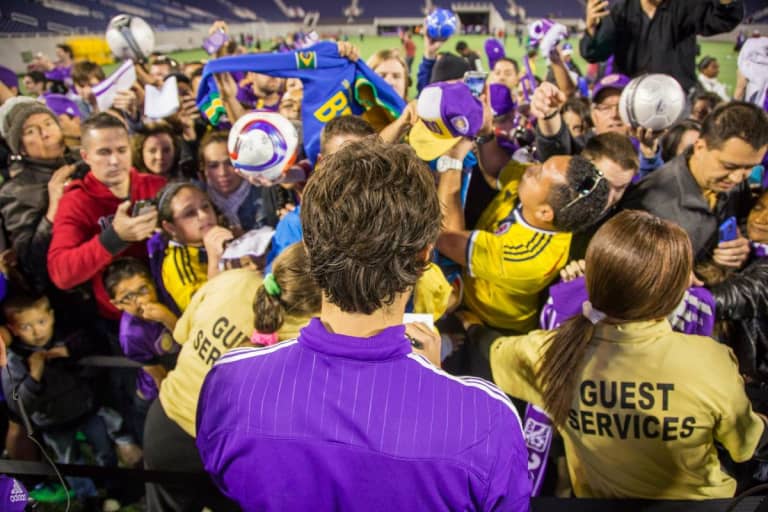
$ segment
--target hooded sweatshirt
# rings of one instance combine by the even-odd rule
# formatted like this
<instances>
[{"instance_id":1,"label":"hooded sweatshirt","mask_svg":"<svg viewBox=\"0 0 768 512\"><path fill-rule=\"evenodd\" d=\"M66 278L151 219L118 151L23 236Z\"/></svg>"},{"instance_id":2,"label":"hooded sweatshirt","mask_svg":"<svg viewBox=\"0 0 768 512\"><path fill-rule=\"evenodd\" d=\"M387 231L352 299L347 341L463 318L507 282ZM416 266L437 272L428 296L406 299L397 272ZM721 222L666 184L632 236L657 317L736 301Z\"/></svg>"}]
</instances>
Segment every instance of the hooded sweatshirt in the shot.
<instances>
[{"instance_id":1,"label":"hooded sweatshirt","mask_svg":"<svg viewBox=\"0 0 768 512\"><path fill-rule=\"evenodd\" d=\"M91 280L100 316L118 321L120 313L111 303L102 282L102 271L118 256L132 256L146 262L148 257L145 241L130 243L120 239L112 226L112 220L119 204L127 199L132 202L153 198L166 182L165 178L149 174L143 174L131 168L129 198L119 198L89 172L82 180L74 180L67 188L60 202L54 222L52 238L48 254L48 269L52 282L61 289L69 289Z\"/></svg>"}]
</instances>

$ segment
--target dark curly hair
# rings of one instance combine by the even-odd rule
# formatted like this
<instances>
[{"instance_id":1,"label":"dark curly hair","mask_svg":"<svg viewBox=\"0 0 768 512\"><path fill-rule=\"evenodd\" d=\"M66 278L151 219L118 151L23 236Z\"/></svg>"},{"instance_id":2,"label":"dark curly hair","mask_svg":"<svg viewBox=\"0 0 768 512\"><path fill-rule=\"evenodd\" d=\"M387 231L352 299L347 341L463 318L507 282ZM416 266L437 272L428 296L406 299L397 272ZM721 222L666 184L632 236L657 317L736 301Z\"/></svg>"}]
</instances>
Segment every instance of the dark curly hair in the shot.
<instances>
[{"instance_id":1,"label":"dark curly hair","mask_svg":"<svg viewBox=\"0 0 768 512\"><path fill-rule=\"evenodd\" d=\"M310 178L305 189L301 213L305 245L309 256L310 274L329 302L346 312L368 314L393 303L397 296L413 286L427 265L425 252L436 240L442 220L434 179L426 164L420 160L408 145L387 145L375 136L346 144L337 152L327 157Z\"/></svg>"},{"instance_id":2,"label":"dark curly hair","mask_svg":"<svg viewBox=\"0 0 768 512\"><path fill-rule=\"evenodd\" d=\"M593 190L591 185L602 175L590 161L581 156L575 156L570 159L566 172L567 185L559 185L553 186L548 197L548 201L554 212L553 224L558 231L569 232L576 232L587 228L596 222L606 208L609 194L609 187L606 178L601 178Z\"/></svg>"}]
</instances>

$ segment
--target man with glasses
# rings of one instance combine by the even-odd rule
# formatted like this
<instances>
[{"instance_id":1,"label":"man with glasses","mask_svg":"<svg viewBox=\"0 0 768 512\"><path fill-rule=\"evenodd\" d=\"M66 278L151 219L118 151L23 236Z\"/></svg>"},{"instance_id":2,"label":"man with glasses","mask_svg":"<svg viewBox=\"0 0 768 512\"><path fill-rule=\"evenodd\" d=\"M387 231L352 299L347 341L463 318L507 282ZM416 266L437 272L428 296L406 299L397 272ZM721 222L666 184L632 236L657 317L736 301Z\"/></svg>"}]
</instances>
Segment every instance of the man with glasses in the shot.
<instances>
[{"instance_id":1,"label":"man with glasses","mask_svg":"<svg viewBox=\"0 0 768 512\"><path fill-rule=\"evenodd\" d=\"M607 206L609 186L602 173L590 162L582 157L556 156L541 164L523 166L514 162L507 166L498 177L502 189L482 214L474 231L466 231L459 201L460 171L447 171L441 175L438 193L445 210L444 228L436 245L440 252L465 267L463 304L487 325L505 333L526 333L537 327L538 294L557 277L559 270L567 263L572 232L587 227L598 219Z\"/></svg>"},{"instance_id":2,"label":"man with glasses","mask_svg":"<svg viewBox=\"0 0 768 512\"><path fill-rule=\"evenodd\" d=\"M735 217L737 221L743 221L749 212L752 202L747 178L754 167L761 163L768 147L768 117L762 109L749 103L734 102L717 107L706 119L699 138L692 147L648 176L626 195L620 205L626 209L642 209L668 220L676 222L688 232L697 262L712 261L721 267L738 269L745 263L750 253L749 241L739 234L735 240L721 241L718 228L728 218Z\"/></svg>"},{"instance_id":3,"label":"man with glasses","mask_svg":"<svg viewBox=\"0 0 768 512\"><path fill-rule=\"evenodd\" d=\"M619 74L611 74L603 77L594 87L591 108L591 119L594 126L593 132L577 137L572 136L564 122L560 111L567 99L566 95L553 84L544 81L535 91L531 103L532 112L538 119L535 144L541 159L544 160L554 155L573 155L581 152L588 138L594 135L610 132L628 135L630 127L623 122L619 114L619 100L622 91L630 81L629 77Z\"/></svg>"}]
</instances>

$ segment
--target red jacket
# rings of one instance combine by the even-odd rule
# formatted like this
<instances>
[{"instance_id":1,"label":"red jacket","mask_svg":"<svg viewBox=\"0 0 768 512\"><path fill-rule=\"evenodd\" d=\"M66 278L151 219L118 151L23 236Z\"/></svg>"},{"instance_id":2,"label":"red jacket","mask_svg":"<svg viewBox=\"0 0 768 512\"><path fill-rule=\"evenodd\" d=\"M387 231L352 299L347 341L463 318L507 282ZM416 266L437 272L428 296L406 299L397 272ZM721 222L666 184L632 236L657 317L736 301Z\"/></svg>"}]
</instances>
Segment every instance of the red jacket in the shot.
<instances>
[{"instance_id":1,"label":"red jacket","mask_svg":"<svg viewBox=\"0 0 768 512\"><path fill-rule=\"evenodd\" d=\"M113 216L119 204L126 199L117 197L103 184L94 177L92 173L88 173L82 180L74 180L67 188L61 199L53 225L53 232L47 258L49 275L56 286L66 290L91 280L100 315L106 318L119 319L120 313L109 301L109 297L102 283L102 271L118 256L132 256L147 261L148 256L145 242L126 243L119 240L111 226ZM130 175L130 201L134 201L153 198L166 182L165 178L149 174L142 174L131 168Z\"/></svg>"}]
</instances>

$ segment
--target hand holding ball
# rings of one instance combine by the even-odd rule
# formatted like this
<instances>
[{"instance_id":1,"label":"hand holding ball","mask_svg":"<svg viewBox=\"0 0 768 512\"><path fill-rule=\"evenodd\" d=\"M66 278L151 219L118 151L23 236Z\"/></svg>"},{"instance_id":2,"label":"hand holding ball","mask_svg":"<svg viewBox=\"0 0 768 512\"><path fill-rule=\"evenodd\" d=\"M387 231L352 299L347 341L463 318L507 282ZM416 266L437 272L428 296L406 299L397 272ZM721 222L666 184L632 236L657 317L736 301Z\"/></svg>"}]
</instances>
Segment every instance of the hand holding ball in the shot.
<instances>
[{"instance_id":1,"label":"hand holding ball","mask_svg":"<svg viewBox=\"0 0 768 512\"><path fill-rule=\"evenodd\" d=\"M619 112L623 122L633 127L641 127L656 131L661 131L671 126L680 119L686 109L686 97L682 88L676 80L670 76L662 74L646 74L633 79L622 91L619 104Z\"/></svg>"}]
</instances>

